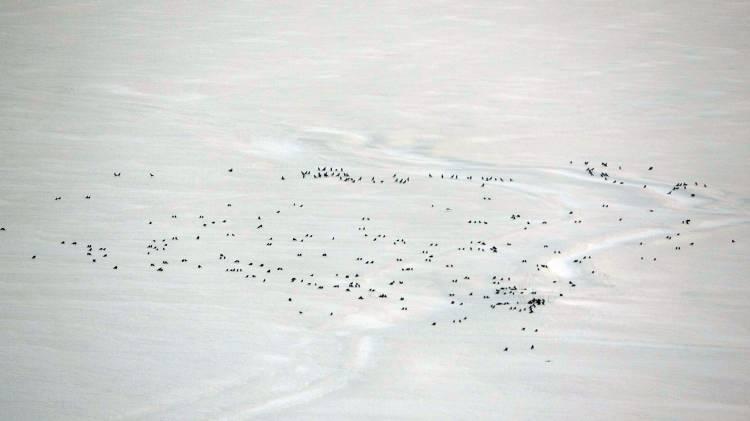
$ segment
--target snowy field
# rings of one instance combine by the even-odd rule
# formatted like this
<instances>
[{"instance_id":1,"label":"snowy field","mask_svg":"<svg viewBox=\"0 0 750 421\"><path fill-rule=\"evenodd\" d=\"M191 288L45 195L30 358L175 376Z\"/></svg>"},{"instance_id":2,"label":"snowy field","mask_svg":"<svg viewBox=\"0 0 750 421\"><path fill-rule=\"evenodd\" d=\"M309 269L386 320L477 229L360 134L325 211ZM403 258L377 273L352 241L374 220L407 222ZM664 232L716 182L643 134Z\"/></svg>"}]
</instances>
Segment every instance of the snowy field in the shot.
<instances>
[{"instance_id":1,"label":"snowy field","mask_svg":"<svg viewBox=\"0 0 750 421\"><path fill-rule=\"evenodd\" d=\"M65 419L153 420L512 419L593 419L748 420L750 410L750 2L590 1L555 2L514 0L493 2L152 2L0 1L0 419L14 420Z\"/></svg>"}]
</instances>

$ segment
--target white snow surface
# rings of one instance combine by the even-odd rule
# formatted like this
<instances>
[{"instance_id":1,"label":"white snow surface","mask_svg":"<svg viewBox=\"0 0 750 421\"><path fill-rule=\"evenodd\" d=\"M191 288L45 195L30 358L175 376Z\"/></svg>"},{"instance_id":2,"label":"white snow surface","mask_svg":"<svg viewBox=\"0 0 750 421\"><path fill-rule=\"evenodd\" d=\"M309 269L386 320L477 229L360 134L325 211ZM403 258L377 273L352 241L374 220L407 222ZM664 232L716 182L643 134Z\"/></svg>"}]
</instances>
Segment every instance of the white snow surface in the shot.
<instances>
[{"instance_id":1,"label":"white snow surface","mask_svg":"<svg viewBox=\"0 0 750 421\"><path fill-rule=\"evenodd\" d=\"M202 2L190 1L4 1L0 7L0 416L9 420L70 419L157 420L252 419L530 419L750 419L750 167L750 3L739 1L565 1ZM361 182L341 182L339 168ZM528 311L531 297L546 301Z\"/></svg>"}]
</instances>

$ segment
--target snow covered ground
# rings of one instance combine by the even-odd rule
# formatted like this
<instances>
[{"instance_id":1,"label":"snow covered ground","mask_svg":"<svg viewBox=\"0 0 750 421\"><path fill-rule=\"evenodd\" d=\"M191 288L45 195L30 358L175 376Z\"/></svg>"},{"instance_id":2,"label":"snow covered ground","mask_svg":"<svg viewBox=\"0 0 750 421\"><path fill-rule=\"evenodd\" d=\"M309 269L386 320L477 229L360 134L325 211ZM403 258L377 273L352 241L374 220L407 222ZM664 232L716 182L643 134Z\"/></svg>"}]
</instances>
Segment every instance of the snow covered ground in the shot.
<instances>
[{"instance_id":1,"label":"snow covered ground","mask_svg":"<svg viewBox=\"0 0 750 421\"><path fill-rule=\"evenodd\" d=\"M495 2L139 2L4 2L0 7L0 409L2 419L585 419L747 419L750 415L750 286L747 275L750 250L750 4L743 2L513 2Z\"/></svg>"}]
</instances>

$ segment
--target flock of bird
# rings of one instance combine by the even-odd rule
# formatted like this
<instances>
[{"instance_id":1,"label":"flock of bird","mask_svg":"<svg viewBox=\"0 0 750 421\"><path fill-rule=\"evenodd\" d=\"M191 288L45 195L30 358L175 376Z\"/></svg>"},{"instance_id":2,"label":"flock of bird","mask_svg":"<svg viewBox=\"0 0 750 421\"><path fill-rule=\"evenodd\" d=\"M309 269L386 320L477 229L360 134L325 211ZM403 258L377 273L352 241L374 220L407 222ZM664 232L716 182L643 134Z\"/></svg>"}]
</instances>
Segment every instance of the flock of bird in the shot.
<instances>
[{"instance_id":1,"label":"flock of bird","mask_svg":"<svg viewBox=\"0 0 750 421\"><path fill-rule=\"evenodd\" d=\"M176 266L216 276L237 276L262 286L272 284L286 293L285 301L291 310L281 307L276 311L292 311L305 317L303 309L294 307L298 288L306 288L312 291L333 290L341 300L360 302L373 300L397 307L399 312L408 312L412 296L409 287L419 282L414 274L428 267L434 282L440 284L444 307L458 310L448 318L440 317L440 312L425 315L424 323L437 329L445 324L456 325L468 323L473 309L482 307L495 312L503 310L526 315L531 323L535 313L577 287L577 280L564 283L553 280L556 290L535 288L516 282L516 275L528 276L528 270L520 274L486 274L483 279L475 279L453 263L450 257L464 253L491 258L514 246L511 241L497 242L472 237L476 230L462 238L453 238L453 244L445 244L445 237L411 243L405 235L374 232L373 217L366 215L351 220L350 230L342 232L306 232L286 238L277 232L272 232L263 224L270 218L304 218L309 216L300 200L280 205L268 215L255 215L252 228L267 251L251 257L232 255L215 242L205 240L208 233L234 239L239 237L238 228L229 217L214 217L199 213L187 216L188 229L178 236L168 223L162 223L165 235L147 239L143 244L141 269L158 272L163 276ZM348 184L365 183L397 187L412 182L413 175L405 176L394 173L388 178L355 175L341 167L324 166L300 170L298 183L325 183L329 189L336 190L334 181ZM113 270L121 270L124 263L111 256L111 248L78 239L58 239L59 246L76 248L92 264L105 264ZM475 183L473 175L426 173L427 182L467 181L467 188L484 189L493 183L514 183L514 178L484 175ZM609 164L605 162L595 165L587 161L584 165L584 174L612 184L623 185L627 182L610 174ZM349 249L364 242L377 243L377 247L360 247L363 254L345 265L335 257L337 247ZM704 183L678 182L664 194L686 192L691 197L696 197L695 188L708 188ZM460 224L481 225L485 233L499 234L484 215L466 220L455 220L457 230ZM192 262L179 246L185 242L201 243L201 261ZM294 268L305 267L305 259L326 259L323 271L289 269L287 263L295 261ZM526 230L533 224L517 211L505 217L518 228ZM549 271L548 264L539 262L533 266L531 273ZM590 262L592 255L573 258L570 263L581 265ZM573 224L583 223L571 210L565 210ZM173 212L168 220L182 222L183 216ZM493 198L484 191L476 197L486 202ZM281 240L288 246L277 252L273 247ZM45 262L38 253L30 257L39 265ZM561 255L564 251L552 248L551 255ZM665 236L668 241L679 236L680 232ZM231 167L226 173L231 177L238 173ZM280 183L295 182L280 175ZM679 223L689 225L692 218L686 217ZM451 213L453 207L443 207L440 212ZM435 208L435 204L426 200L424 207ZM12 226L1 226L0 231L13 230ZM336 317L335 312L327 310L326 317ZM122 172L114 171L114 177L122 178ZM82 200L92 200L92 194L86 194ZM144 220L143 224L154 225L154 220ZM547 219L532 223L548 225ZM529 332L539 333L539 328L529 328ZM539 244L545 249L551 249L550 244ZM64 197L57 195L53 199L60 202ZM529 343L528 349L535 350L535 344ZM231 208L233 204L229 201L224 207ZM365 253L382 253L366 257ZM353 265L362 265L356 270L352 270ZM130 259L129 265L138 264ZM525 257L520 263L527 264Z\"/></svg>"}]
</instances>

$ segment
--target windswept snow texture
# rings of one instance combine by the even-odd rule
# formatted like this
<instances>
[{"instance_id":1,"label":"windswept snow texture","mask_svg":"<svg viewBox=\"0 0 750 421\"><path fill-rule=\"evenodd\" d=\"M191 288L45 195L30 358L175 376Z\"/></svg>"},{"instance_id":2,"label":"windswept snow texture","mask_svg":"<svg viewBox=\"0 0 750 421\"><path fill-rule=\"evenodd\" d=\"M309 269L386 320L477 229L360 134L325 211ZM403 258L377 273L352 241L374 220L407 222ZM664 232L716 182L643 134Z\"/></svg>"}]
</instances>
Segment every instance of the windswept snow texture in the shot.
<instances>
[{"instance_id":1,"label":"windswept snow texture","mask_svg":"<svg viewBox=\"0 0 750 421\"><path fill-rule=\"evenodd\" d=\"M382 2L4 1L0 8L0 418L11 420L69 419L116 420L549 419L750 419L750 21L750 3L727 1L388 1Z\"/></svg>"}]
</instances>

